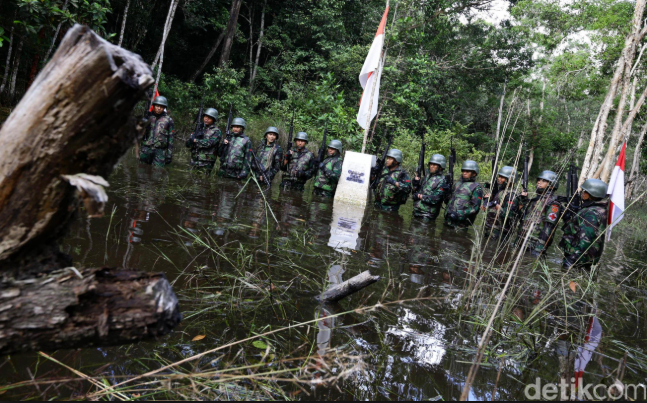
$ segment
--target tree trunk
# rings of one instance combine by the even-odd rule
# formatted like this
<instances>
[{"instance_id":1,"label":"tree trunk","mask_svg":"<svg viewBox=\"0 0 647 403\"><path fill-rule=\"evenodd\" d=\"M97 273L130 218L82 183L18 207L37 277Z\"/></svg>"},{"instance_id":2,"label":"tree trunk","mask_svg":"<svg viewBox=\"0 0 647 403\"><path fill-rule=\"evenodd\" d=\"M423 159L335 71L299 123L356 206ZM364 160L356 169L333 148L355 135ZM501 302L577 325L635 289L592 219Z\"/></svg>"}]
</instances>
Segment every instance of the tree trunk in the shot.
<instances>
[{"instance_id":1,"label":"tree trunk","mask_svg":"<svg viewBox=\"0 0 647 403\"><path fill-rule=\"evenodd\" d=\"M263 6L261 15L260 30L259 34L258 43L254 65L250 80L250 94L252 94L254 89L253 85L256 77L259 63L261 53L263 36L264 36L264 32L265 12L267 4L267 0L265 0Z\"/></svg>"},{"instance_id":2,"label":"tree trunk","mask_svg":"<svg viewBox=\"0 0 647 403\"><path fill-rule=\"evenodd\" d=\"M181 316L178 310L178 301L165 275L102 268L98 269L85 269L80 272L66 269L26 281L6 280L0 284L0 356L19 352L35 350L53 350L83 346L107 346L133 342L146 337L156 337L167 333L180 322Z\"/></svg>"},{"instance_id":3,"label":"tree trunk","mask_svg":"<svg viewBox=\"0 0 647 403\"><path fill-rule=\"evenodd\" d=\"M161 43L152 65L152 68L154 71L161 56L169 33L171 28L175 13L179 0L172 0L170 5L169 10L163 32L163 35Z\"/></svg>"},{"instance_id":4,"label":"tree trunk","mask_svg":"<svg viewBox=\"0 0 647 403\"><path fill-rule=\"evenodd\" d=\"M15 26L12 26L10 35L9 46L6 60L5 69L3 77L2 82L0 85L0 100L1 100L6 84L8 78L11 58Z\"/></svg>"},{"instance_id":5,"label":"tree trunk","mask_svg":"<svg viewBox=\"0 0 647 403\"><path fill-rule=\"evenodd\" d=\"M233 44L236 32L237 22L239 16L240 8L242 4L242 0L232 0L232 5L231 5L229 22L225 32L223 47L220 58L219 62L219 66L223 66L227 64L229 60L230 56L231 49Z\"/></svg>"},{"instance_id":6,"label":"tree trunk","mask_svg":"<svg viewBox=\"0 0 647 403\"><path fill-rule=\"evenodd\" d=\"M504 105L504 101L506 93L507 81L504 85L503 92L501 96L499 109L498 113L497 126L495 136L495 144L498 144L499 140L502 118L502 114Z\"/></svg>"},{"instance_id":7,"label":"tree trunk","mask_svg":"<svg viewBox=\"0 0 647 403\"><path fill-rule=\"evenodd\" d=\"M636 182L638 177L639 165L642 154L642 146L645 136L647 132L647 121L641 129L634 153L632 165L626 190L626 196L628 200L630 200L636 187Z\"/></svg>"},{"instance_id":8,"label":"tree trunk","mask_svg":"<svg viewBox=\"0 0 647 403\"><path fill-rule=\"evenodd\" d=\"M54 35L52 39L52 42L48 50L44 59L42 60L46 63L48 61L51 54L54 48L56 40L59 34L63 21L61 20L57 26ZM68 4L69 0L65 0L62 10L64 12L66 11Z\"/></svg>"},{"instance_id":9,"label":"tree trunk","mask_svg":"<svg viewBox=\"0 0 647 403\"><path fill-rule=\"evenodd\" d=\"M198 76L202 73L220 45L221 44L225 34L225 31L223 30L218 37L214 45L211 49L209 53L200 67L196 71L191 78L190 82L195 82Z\"/></svg>"},{"instance_id":10,"label":"tree trunk","mask_svg":"<svg viewBox=\"0 0 647 403\"><path fill-rule=\"evenodd\" d=\"M8 95L9 103L13 103L15 95L15 91L18 72L19 70L22 51L23 46L24 42L24 37L20 40L14 60L14 62Z\"/></svg>"},{"instance_id":11,"label":"tree trunk","mask_svg":"<svg viewBox=\"0 0 647 403\"><path fill-rule=\"evenodd\" d=\"M368 270L342 283L332 286L321 294L317 299L322 302L336 302L376 282L380 279L380 276L371 275L370 271Z\"/></svg>"},{"instance_id":12,"label":"tree trunk","mask_svg":"<svg viewBox=\"0 0 647 403\"><path fill-rule=\"evenodd\" d=\"M129 7L132 0L128 0L125 8L120 33L118 44L117 46L122 46L125 30L128 14Z\"/></svg>"}]
</instances>

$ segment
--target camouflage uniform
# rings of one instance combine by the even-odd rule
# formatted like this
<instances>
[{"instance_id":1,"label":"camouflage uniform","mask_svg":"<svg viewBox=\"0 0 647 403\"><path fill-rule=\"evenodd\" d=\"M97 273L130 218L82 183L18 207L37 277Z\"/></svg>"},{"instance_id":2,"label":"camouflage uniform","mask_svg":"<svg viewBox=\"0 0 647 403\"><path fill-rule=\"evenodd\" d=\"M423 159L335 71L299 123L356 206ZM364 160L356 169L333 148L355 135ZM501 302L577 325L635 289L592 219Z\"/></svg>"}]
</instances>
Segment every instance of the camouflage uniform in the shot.
<instances>
[{"instance_id":1,"label":"camouflage uniform","mask_svg":"<svg viewBox=\"0 0 647 403\"><path fill-rule=\"evenodd\" d=\"M148 128L140 146L140 161L149 164L159 167L163 167L172 162L172 155L174 136L174 123L171 117L165 112L159 115L153 114L149 117Z\"/></svg>"},{"instance_id":2,"label":"camouflage uniform","mask_svg":"<svg viewBox=\"0 0 647 403\"><path fill-rule=\"evenodd\" d=\"M384 211L388 211L397 212L401 205L405 204L411 189L411 181L408 173L399 167L391 171L390 171L388 167L384 167L377 186L375 190L375 208ZM399 188L396 186L387 182L389 177L400 184Z\"/></svg>"},{"instance_id":3,"label":"camouflage uniform","mask_svg":"<svg viewBox=\"0 0 647 403\"><path fill-rule=\"evenodd\" d=\"M517 222L520 205L519 198L514 191L506 187L498 191L494 196L490 197L487 207L487 214L485 220L485 225L487 237L491 233L492 239L497 239L502 236L505 238L510 234ZM496 206L502 207L497 211Z\"/></svg>"},{"instance_id":4,"label":"camouflage uniform","mask_svg":"<svg viewBox=\"0 0 647 403\"><path fill-rule=\"evenodd\" d=\"M228 144L223 146L223 150L220 157L221 163L218 176L227 178L244 179L249 175L252 162L252 152L253 148L252 141L242 132L237 135L235 133L229 140Z\"/></svg>"},{"instance_id":5,"label":"camouflage uniform","mask_svg":"<svg viewBox=\"0 0 647 403\"><path fill-rule=\"evenodd\" d=\"M607 226L608 208L608 203L605 199L604 201L592 201L584 202L581 209L578 214L566 223L564 227L564 234L559 246L564 253L564 259L563 263L566 268L575 265L580 268L589 269L594 265L598 263L603 251L605 240L603 234Z\"/></svg>"},{"instance_id":6,"label":"camouflage uniform","mask_svg":"<svg viewBox=\"0 0 647 403\"><path fill-rule=\"evenodd\" d=\"M440 213L443 201L450 189L445 176L440 171L433 175L431 174L420 181L413 180L412 187L412 194L414 195L413 212L414 217L430 220L435 220ZM423 197L421 200L414 196L420 193Z\"/></svg>"},{"instance_id":7,"label":"camouflage uniform","mask_svg":"<svg viewBox=\"0 0 647 403\"><path fill-rule=\"evenodd\" d=\"M313 193L324 197L334 197L338 182L341 176L343 161L338 151L333 157L327 157L323 162L324 166L319 169L314 181L314 188Z\"/></svg>"},{"instance_id":8,"label":"camouflage uniform","mask_svg":"<svg viewBox=\"0 0 647 403\"><path fill-rule=\"evenodd\" d=\"M186 142L186 147L191 149L191 158L190 165L195 168L202 168L210 170L214 167L216 161L218 148L222 134L219 128L214 124L204 127L203 136L199 138L194 137L194 133ZM198 141L193 142L194 139Z\"/></svg>"},{"instance_id":9,"label":"camouflage uniform","mask_svg":"<svg viewBox=\"0 0 647 403\"><path fill-rule=\"evenodd\" d=\"M282 177L281 188L304 191L306 182L313 176L315 159L314 155L304 147L301 151L300 151L294 146L292 158L287 163L281 165L281 170L285 172Z\"/></svg>"},{"instance_id":10,"label":"camouflage uniform","mask_svg":"<svg viewBox=\"0 0 647 403\"><path fill-rule=\"evenodd\" d=\"M266 170L269 175L268 182L271 182L276 175L280 169L281 161L283 158L283 151L276 141L268 146L267 141L268 140L264 140L257 150L256 153L257 158Z\"/></svg>"},{"instance_id":11,"label":"camouflage uniform","mask_svg":"<svg viewBox=\"0 0 647 403\"><path fill-rule=\"evenodd\" d=\"M557 226L563 212L563 207L552 191L546 194L538 195L527 203L524 210L520 224L519 235L516 241L516 246L521 246L532 223L536 223L528 242L528 250L534 255L538 255L544 253L550 246L554 239Z\"/></svg>"},{"instance_id":12,"label":"camouflage uniform","mask_svg":"<svg viewBox=\"0 0 647 403\"><path fill-rule=\"evenodd\" d=\"M483 197L483 190L480 184L473 178L468 180L462 179L454 185L454 191L447 205L445 215L445 224L450 227L455 228L467 228L472 225L480 209ZM450 217L455 214L455 218Z\"/></svg>"}]
</instances>

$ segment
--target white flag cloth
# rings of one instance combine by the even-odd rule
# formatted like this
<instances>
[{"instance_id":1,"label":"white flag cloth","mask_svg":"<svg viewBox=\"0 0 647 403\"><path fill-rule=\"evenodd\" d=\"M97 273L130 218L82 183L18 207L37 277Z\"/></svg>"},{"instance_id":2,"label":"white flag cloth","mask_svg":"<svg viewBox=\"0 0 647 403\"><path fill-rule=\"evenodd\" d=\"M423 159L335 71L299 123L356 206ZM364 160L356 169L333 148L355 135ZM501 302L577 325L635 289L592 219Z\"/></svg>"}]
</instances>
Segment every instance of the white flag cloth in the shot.
<instances>
[{"instance_id":1,"label":"white flag cloth","mask_svg":"<svg viewBox=\"0 0 647 403\"><path fill-rule=\"evenodd\" d=\"M591 316L584 345L579 347L578 350L574 365L574 375L576 388L582 388L582 378L586 367L590 361L602 338L602 328L600 323L596 316Z\"/></svg>"},{"instance_id":2,"label":"white flag cloth","mask_svg":"<svg viewBox=\"0 0 647 403\"><path fill-rule=\"evenodd\" d=\"M359 76L359 81L364 91L361 98L357 119L358 124L365 130L367 125L377 115L381 72L380 64L382 61L382 53L384 42L384 33L389 7L387 7L385 11L373 42ZM371 94L374 100L371 103Z\"/></svg>"},{"instance_id":3,"label":"white flag cloth","mask_svg":"<svg viewBox=\"0 0 647 403\"><path fill-rule=\"evenodd\" d=\"M625 157L626 143L624 143L617 162L611 177L608 189L608 193L610 196L610 200L608 220L609 227L607 233L607 241L610 240L612 229L624 217L625 203Z\"/></svg>"}]
</instances>

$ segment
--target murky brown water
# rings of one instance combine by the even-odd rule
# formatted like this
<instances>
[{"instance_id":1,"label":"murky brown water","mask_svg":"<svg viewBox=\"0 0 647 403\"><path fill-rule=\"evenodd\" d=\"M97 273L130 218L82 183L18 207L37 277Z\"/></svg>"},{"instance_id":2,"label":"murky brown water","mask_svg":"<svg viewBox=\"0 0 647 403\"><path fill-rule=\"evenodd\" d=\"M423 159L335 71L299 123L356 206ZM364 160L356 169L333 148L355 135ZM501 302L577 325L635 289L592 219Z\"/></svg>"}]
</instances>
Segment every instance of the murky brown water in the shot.
<instances>
[{"instance_id":1,"label":"murky brown water","mask_svg":"<svg viewBox=\"0 0 647 403\"><path fill-rule=\"evenodd\" d=\"M129 153L109 180L111 184L105 218L89 220L80 217L61 245L81 267L113 266L146 271L163 271L175 285L185 319L177 330L160 340L127 346L56 352L53 357L89 375L102 374L108 382L115 383L123 376L140 374L159 367L159 361L173 362L230 341L267 330L384 301L438 296L438 300L415 301L366 314L350 314L326 320L274 347L287 357L336 349L352 355L363 355L366 371L332 387L305 387L311 398L338 400L342 399L399 400L458 399L470 367L481 331L475 333L469 319L457 313L465 271L475 239L474 229L466 233L445 230L440 218L435 226L411 220L411 201L397 215L373 211L371 206L364 211L335 210L332 201L313 197L309 187L304 194L279 191L276 184L267 198L278 223L268 214L261 194L251 186L241 192L242 183L190 173L182 158L166 171L143 166ZM642 251L631 252L635 261L607 250L599 299L605 336L599 350L603 366L594 359L585 372L587 381L596 383L615 368L624 351L630 351L625 380L644 381L646 371L639 356L645 345L644 286L633 278L618 288L613 288L637 268L645 255ZM522 399L524 387L538 376L548 382L559 382L559 356L573 344L552 338L553 342L536 347L530 335L526 345L500 345L498 357L485 357L469 398L490 401L496 387L496 399ZM69 372L31 353L0 360L0 386L27 380L71 376ZM254 298L237 300L235 309L215 302L214 290L237 284L230 276L248 273L276 284L275 303L254 304ZM329 282L342 281L369 268L384 279L334 306L319 306L313 297ZM0 398L66 398L83 395L89 388L79 382L25 387L9 391ZM194 241L194 235L224 249L231 263ZM290 397L307 397L294 386L286 385ZM555 246L547 264L557 266L559 261ZM552 332L549 322L542 330L546 340ZM500 332L516 332L514 321ZM246 363L232 353L231 363ZM249 356L260 353L248 345ZM627 309L626 299L631 300L632 312ZM207 336L193 343L195 335Z\"/></svg>"}]
</instances>

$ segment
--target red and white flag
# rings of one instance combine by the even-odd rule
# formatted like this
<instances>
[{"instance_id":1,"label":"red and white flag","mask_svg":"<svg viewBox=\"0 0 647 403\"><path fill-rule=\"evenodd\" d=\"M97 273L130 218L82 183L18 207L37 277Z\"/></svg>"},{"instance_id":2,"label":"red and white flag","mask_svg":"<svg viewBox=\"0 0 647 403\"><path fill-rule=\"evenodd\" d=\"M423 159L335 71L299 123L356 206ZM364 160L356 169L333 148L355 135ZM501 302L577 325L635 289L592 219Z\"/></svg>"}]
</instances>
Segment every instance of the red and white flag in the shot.
<instances>
[{"instance_id":1,"label":"red and white flag","mask_svg":"<svg viewBox=\"0 0 647 403\"><path fill-rule=\"evenodd\" d=\"M610 196L610 202L608 220L609 227L607 233L607 241L610 240L611 232L612 228L624 217L625 203L625 183L624 179L625 165L625 157L626 143L624 143L617 162L611 177L608 189L608 193Z\"/></svg>"},{"instance_id":2,"label":"red and white flag","mask_svg":"<svg viewBox=\"0 0 647 403\"><path fill-rule=\"evenodd\" d=\"M158 96L160 96L158 89L156 87L155 93L152 99L153 102ZM151 105L149 111L149 112L153 112L154 108L154 106L151 101Z\"/></svg>"},{"instance_id":3,"label":"red and white flag","mask_svg":"<svg viewBox=\"0 0 647 403\"><path fill-rule=\"evenodd\" d=\"M361 98L357 121L364 130L370 122L377 114L381 73L382 53L384 42L384 33L389 9L388 5L382 18L375 37L359 76L359 82L364 90ZM373 96L371 103L371 95Z\"/></svg>"},{"instance_id":4,"label":"red and white flag","mask_svg":"<svg viewBox=\"0 0 647 403\"><path fill-rule=\"evenodd\" d=\"M600 323L596 316L591 316L584 345L579 347L578 350L574 365L574 382L577 389L582 388L583 384L583 380L582 378L586 367L591 360L593 354L597 348L602 338L602 328Z\"/></svg>"}]
</instances>

